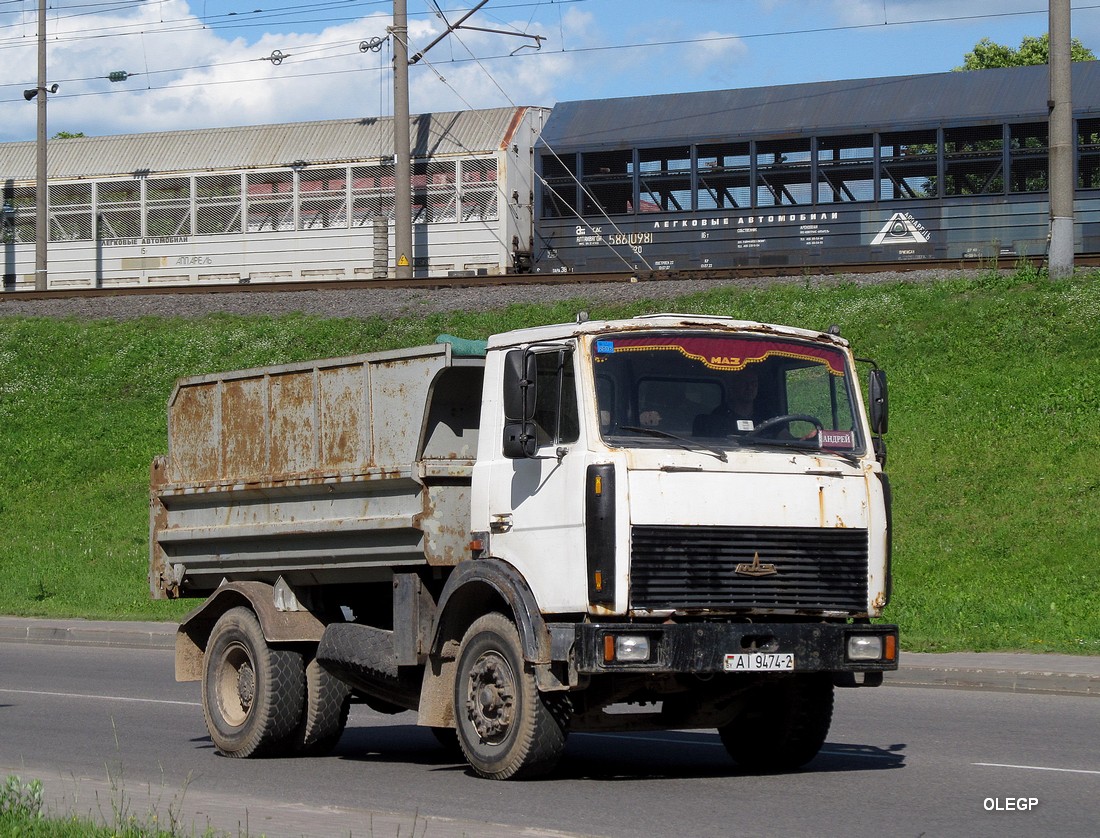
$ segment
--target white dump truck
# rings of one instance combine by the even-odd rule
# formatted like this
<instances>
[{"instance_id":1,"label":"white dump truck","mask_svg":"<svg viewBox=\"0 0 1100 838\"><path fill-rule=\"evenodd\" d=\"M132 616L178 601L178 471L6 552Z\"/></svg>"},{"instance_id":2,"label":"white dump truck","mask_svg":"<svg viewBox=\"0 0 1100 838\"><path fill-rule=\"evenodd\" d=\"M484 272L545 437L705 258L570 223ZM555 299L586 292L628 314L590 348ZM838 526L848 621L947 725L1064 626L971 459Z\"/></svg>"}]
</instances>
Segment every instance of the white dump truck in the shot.
<instances>
[{"instance_id":1,"label":"white dump truck","mask_svg":"<svg viewBox=\"0 0 1100 838\"><path fill-rule=\"evenodd\" d=\"M554 768L570 731L715 728L732 758L749 770L792 770L813 759L827 737L835 687L875 686L898 664L897 626L877 622L890 597L890 490L885 471L886 375L869 361L865 401L848 343L838 335L712 316L671 314L530 328L491 337L485 344L443 339L433 346L187 378L177 384L168 407L168 453L151 464L151 589L155 597L205 597L178 627L176 678L201 681L203 710L213 743L226 756L321 754L340 739L353 700L390 714L410 710L447 745L459 748L476 774L499 779L538 776Z\"/></svg>"}]
</instances>

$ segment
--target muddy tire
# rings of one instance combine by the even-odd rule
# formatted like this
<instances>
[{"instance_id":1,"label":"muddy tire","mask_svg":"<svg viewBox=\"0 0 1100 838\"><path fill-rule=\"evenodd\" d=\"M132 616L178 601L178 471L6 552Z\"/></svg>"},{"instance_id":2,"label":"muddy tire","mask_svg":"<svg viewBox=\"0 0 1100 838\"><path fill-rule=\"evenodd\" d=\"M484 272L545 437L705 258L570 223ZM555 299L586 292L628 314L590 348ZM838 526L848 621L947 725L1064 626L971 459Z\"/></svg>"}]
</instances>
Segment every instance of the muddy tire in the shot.
<instances>
[{"instance_id":1,"label":"muddy tire","mask_svg":"<svg viewBox=\"0 0 1100 838\"><path fill-rule=\"evenodd\" d=\"M223 755L240 758L258 756L278 750L298 725L303 716L306 690L304 657L296 651L272 649L267 644L256 616L247 607L236 607L226 612L216 623L206 648L202 686L202 701L207 727L214 745Z\"/></svg>"},{"instance_id":2,"label":"muddy tire","mask_svg":"<svg viewBox=\"0 0 1100 838\"><path fill-rule=\"evenodd\" d=\"M833 706L833 684L829 673L814 673L800 675L760 687L750 694L744 711L730 723L717 729L730 757L747 770L764 773L796 770L815 757L826 739L831 722Z\"/></svg>"},{"instance_id":3,"label":"muddy tire","mask_svg":"<svg viewBox=\"0 0 1100 838\"><path fill-rule=\"evenodd\" d=\"M540 694L536 687L534 674L524 661L518 632L510 620L497 612L481 616L470 626L461 643L454 692L454 709L458 742L466 759L477 774L490 779L522 779L544 775L555 767L564 748L569 720L569 702L566 694Z\"/></svg>"},{"instance_id":4,"label":"muddy tire","mask_svg":"<svg viewBox=\"0 0 1100 838\"><path fill-rule=\"evenodd\" d=\"M351 691L349 686L322 667L317 661L313 660L305 668L306 698L301 720L287 743L289 752L303 756L321 756L330 752L343 734L350 711Z\"/></svg>"}]
</instances>

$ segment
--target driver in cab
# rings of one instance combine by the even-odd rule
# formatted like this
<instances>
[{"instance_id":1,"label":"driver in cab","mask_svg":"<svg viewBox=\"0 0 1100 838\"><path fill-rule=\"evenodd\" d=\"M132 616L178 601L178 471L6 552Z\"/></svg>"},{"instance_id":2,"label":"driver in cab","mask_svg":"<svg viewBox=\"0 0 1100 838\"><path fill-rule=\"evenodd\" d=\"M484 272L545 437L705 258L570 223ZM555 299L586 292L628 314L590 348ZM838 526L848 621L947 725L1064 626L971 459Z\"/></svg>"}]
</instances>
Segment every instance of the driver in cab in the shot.
<instances>
[{"instance_id":1,"label":"driver in cab","mask_svg":"<svg viewBox=\"0 0 1100 838\"><path fill-rule=\"evenodd\" d=\"M748 433L754 430L760 419L758 407L756 403L759 387L758 372L751 366L731 376L722 402L709 413L696 417L693 427L693 436L725 436Z\"/></svg>"}]
</instances>

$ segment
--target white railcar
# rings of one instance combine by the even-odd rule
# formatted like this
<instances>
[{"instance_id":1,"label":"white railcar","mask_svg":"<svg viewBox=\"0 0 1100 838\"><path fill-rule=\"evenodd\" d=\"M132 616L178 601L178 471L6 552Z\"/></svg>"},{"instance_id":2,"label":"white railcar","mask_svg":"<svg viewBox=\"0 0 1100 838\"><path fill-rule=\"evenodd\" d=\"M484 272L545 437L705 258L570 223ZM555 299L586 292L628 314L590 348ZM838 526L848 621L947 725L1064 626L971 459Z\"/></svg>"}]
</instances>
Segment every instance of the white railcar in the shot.
<instances>
[{"instance_id":1,"label":"white railcar","mask_svg":"<svg viewBox=\"0 0 1100 838\"><path fill-rule=\"evenodd\" d=\"M392 119L366 118L290 124L53 140L49 142L49 288L172 286L320 280L384 279L393 275L394 165ZM413 267L416 278L495 274L528 270L532 245L532 148L549 111L531 106L413 116ZM33 290L35 265L35 143L0 144L0 181L3 191L1 262L6 290Z\"/></svg>"}]
</instances>

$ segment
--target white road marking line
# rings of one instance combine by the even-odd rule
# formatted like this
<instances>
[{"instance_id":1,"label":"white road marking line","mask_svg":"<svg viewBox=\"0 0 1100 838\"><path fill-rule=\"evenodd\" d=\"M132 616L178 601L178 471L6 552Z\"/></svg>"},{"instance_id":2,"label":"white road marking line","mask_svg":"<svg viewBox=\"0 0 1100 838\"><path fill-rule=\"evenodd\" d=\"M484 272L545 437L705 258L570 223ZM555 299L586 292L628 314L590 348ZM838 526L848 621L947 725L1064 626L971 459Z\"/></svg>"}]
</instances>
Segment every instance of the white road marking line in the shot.
<instances>
[{"instance_id":1,"label":"white road marking line","mask_svg":"<svg viewBox=\"0 0 1100 838\"><path fill-rule=\"evenodd\" d=\"M972 763L973 766L1011 768L1027 770L1057 772L1096 775L1100 775L1100 770L1091 770L1050 767L1021 765L989 763Z\"/></svg>"},{"instance_id":2,"label":"white road marking line","mask_svg":"<svg viewBox=\"0 0 1100 838\"><path fill-rule=\"evenodd\" d=\"M45 691L21 690L0 688L0 693L57 697L104 700L137 703L146 703L188 706L201 706L200 702L193 702L173 700L140 698L104 695L81 694Z\"/></svg>"}]
</instances>

